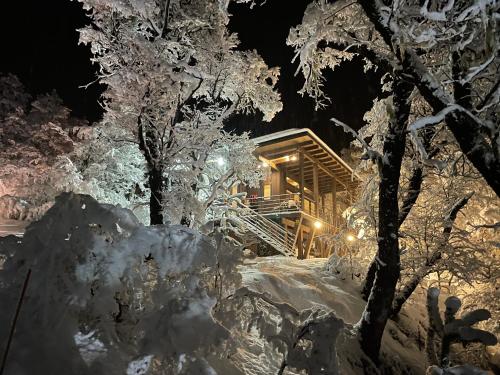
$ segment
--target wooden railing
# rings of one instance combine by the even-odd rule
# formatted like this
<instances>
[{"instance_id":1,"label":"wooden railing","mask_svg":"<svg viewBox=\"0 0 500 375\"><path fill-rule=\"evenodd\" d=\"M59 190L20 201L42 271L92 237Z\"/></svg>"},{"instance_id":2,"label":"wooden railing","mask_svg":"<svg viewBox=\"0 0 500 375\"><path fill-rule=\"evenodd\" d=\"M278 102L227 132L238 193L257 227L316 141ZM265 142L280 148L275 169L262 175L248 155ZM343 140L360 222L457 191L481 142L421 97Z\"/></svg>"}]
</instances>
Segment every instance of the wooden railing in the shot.
<instances>
[{"instance_id":1,"label":"wooden railing","mask_svg":"<svg viewBox=\"0 0 500 375\"><path fill-rule=\"evenodd\" d=\"M213 219L220 219L224 218L235 224L243 229L252 232L265 242L282 254L288 256L294 256L295 252L293 244L293 235L280 225L269 219L259 212L244 204L240 198L230 198L223 201L217 201L212 205L213 215Z\"/></svg>"},{"instance_id":2,"label":"wooden railing","mask_svg":"<svg viewBox=\"0 0 500 375\"><path fill-rule=\"evenodd\" d=\"M308 203L305 208L301 206L301 197L300 193L291 193L287 194L272 195L266 197L260 196L242 195L239 199L241 203L255 212L262 216L276 216L287 215L295 213L303 213L308 215L321 221L324 228L323 232L336 232L336 228L342 226L343 220L339 214L334 214L333 209L329 209L325 207L325 209L309 198L304 198ZM235 201L231 202L219 200L214 203L213 208L232 204L236 205ZM313 205L315 209L310 209Z\"/></svg>"},{"instance_id":3,"label":"wooden railing","mask_svg":"<svg viewBox=\"0 0 500 375\"><path fill-rule=\"evenodd\" d=\"M262 215L271 214L281 214L297 212L301 212L301 202L299 192L290 194L272 195L268 197L258 197L248 196L244 199L243 203L258 212Z\"/></svg>"}]
</instances>

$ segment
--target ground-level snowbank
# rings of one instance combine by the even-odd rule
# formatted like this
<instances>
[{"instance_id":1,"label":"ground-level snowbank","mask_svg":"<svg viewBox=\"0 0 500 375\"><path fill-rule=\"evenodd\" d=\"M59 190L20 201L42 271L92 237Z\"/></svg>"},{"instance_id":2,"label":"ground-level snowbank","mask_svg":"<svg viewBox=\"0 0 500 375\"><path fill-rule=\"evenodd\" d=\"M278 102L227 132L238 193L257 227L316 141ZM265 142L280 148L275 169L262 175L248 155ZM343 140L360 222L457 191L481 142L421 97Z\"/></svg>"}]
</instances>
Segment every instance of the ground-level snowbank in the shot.
<instances>
[{"instance_id":1,"label":"ground-level snowbank","mask_svg":"<svg viewBox=\"0 0 500 375\"><path fill-rule=\"evenodd\" d=\"M350 330L361 314L364 306L356 283L349 279L343 280L326 269L324 260L298 260L286 257L248 258L236 269L237 249L218 243L217 237L207 237L187 228L176 226L143 227L130 211L113 206L99 204L89 196L64 194L41 220L31 224L22 240L14 237L0 239L0 256L6 261L0 268L0 299L6 308L0 309L0 346L4 343L17 299L29 267L32 273L9 359L7 374L52 373L123 374L127 368L139 364L147 369L142 374L183 374L258 375L278 374L285 358L289 365L282 374L295 374L292 364L304 365L302 358L319 358L306 366L314 370L322 360L331 372L311 370L308 374L363 374L363 357ZM414 324L404 324L404 330L390 322L384 340L384 355L395 374L422 374L425 362L415 343ZM292 357L286 354L309 321L309 343ZM229 302L241 275L240 299ZM313 347L319 344L320 354ZM260 297L251 299L252 292Z\"/></svg>"},{"instance_id":2,"label":"ground-level snowbank","mask_svg":"<svg viewBox=\"0 0 500 375\"><path fill-rule=\"evenodd\" d=\"M334 275L327 269L325 259L316 259L300 260L288 257L276 256L248 260L240 268L245 286L262 293L268 293L274 301L289 304L299 311L307 309L322 309L332 311L347 323L354 324L360 319L365 303L360 296L360 287L357 281L349 278L343 279ZM413 304L404 309L398 322L390 321L384 334L382 352L383 362L390 366L393 374L425 374L426 362L423 347L424 328L426 323L425 305ZM363 374L362 361L354 356L362 356L350 335L339 337L338 343L340 374ZM258 363L263 360L263 356L245 352L238 355L248 362ZM265 369L271 374L277 364L264 366L265 361L269 361L268 356L263 363L260 372ZM260 343L262 350L270 350L265 343ZM252 374L259 374L259 372L248 372Z\"/></svg>"}]
</instances>

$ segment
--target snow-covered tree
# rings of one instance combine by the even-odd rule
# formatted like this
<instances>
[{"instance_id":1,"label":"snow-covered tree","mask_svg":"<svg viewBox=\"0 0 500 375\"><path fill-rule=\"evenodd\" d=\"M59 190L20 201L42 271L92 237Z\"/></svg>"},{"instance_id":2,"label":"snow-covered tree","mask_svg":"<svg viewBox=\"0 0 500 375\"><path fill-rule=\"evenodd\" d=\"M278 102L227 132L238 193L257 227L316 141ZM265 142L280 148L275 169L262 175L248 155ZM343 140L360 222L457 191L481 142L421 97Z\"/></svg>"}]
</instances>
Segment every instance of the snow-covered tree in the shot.
<instances>
[{"instance_id":1,"label":"snow-covered tree","mask_svg":"<svg viewBox=\"0 0 500 375\"><path fill-rule=\"evenodd\" d=\"M89 135L89 128L86 121L71 116L69 109L65 107L55 92L41 95L33 99L27 92L19 80L13 75L0 76L0 196L3 215L13 219L30 220L39 216L50 204L56 195L65 190L72 190L80 183L80 178L69 157Z\"/></svg>"},{"instance_id":2,"label":"snow-covered tree","mask_svg":"<svg viewBox=\"0 0 500 375\"><path fill-rule=\"evenodd\" d=\"M350 60L357 55L365 60L365 70L382 69L385 74L381 83L382 89L391 93L390 97L375 103L373 115L385 119L385 123L378 121L371 130L373 146L367 144L366 134L356 134L344 124L339 124L355 135L365 151L363 158L376 162L379 173L377 233L378 251L367 278L368 303L359 325L361 343L365 351L372 359L377 360L381 336L387 320L400 270L399 228L410 212L419 194L422 181L422 165L433 164L432 157L435 152L429 147L436 130L432 127L444 121L462 151L498 195L500 191L499 124L497 119L498 105L498 50L499 36L497 25L498 4L494 2L471 2L463 1L435 2L399 1L395 2L365 1L356 2L319 0L310 4L305 12L302 24L291 30L287 42L295 48L299 65L298 72L303 72L305 83L302 91L316 98L318 105L326 105L328 101L323 92L323 71ZM407 133L411 134L412 141L420 155L409 177L408 189L400 208L398 204L399 183ZM423 114L416 118L411 118L410 107L416 96L415 87L425 102Z\"/></svg>"},{"instance_id":3,"label":"snow-covered tree","mask_svg":"<svg viewBox=\"0 0 500 375\"><path fill-rule=\"evenodd\" d=\"M79 31L81 43L89 43L100 68L100 81L109 87L104 94L105 121L126 130L125 139L136 143L144 156L147 166L148 186L150 190L150 220L154 225L176 217L168 217L167 201L170 194L179 196L182 190L187 193L182 200L187 207L190 200L196 201L202 189L208 166L217 150L223 149L220 139L231 140L236 149L247 150L247 139L225 134L222 130L225 119L236 111L260 110L264 115L264 120L269 121L281 108L279 96L273 89L278 76L278 69L269 69L256 52L237 52L238 38L227 30L227 1L205 0L185 1L124 1L82 0L85 8L91 10L92 25ZM198 207L183 208L183 221L189 223L197 215ZM212 185L212 190L225 184L226 169ZM233 174L241 176L238 165ZM187 178L179 183L180 174ZM228 163L225 168L232 169L232 165ZM251 157L248 153L241 158Z\"/></svg>"},{"instance_id":4,"label":"snow-covered tree","mask_svg":"<svg viewBox=\"0 0 500 375\"><path fill-rule=\"evenodd\" d=\"M304 74L305 80L303 91L318 99L318 104L325 104L325 96L322 90L324 82L322 70L328 67L333 68L357 55L365 60L365 70L380 69L393 75L397 66L403 66L399 73L409 82L415 85L432 110L425 118L419 119L409 127L414 135L416 129L436 124L444 120L463 152L499 196L500 192L500 164L498 139L499 125L497 116L500 98L498 71L500 60L498 53L500 39L498 29L498 3L494 1L426 1L422 2L413 0L392 2L368 1L356 2L319 0L312 3L306 10L302 24L291 30L288 41L296 50L299 61L299 70Z\"/></svg>"}]
</instances>

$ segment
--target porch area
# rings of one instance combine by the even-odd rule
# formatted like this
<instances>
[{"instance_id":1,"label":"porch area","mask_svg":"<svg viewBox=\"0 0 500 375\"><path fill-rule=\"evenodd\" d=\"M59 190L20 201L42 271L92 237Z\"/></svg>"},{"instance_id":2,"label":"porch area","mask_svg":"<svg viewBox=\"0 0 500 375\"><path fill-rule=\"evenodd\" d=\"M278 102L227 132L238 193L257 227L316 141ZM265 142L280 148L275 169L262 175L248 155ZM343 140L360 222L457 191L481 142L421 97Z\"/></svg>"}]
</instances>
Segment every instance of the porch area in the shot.
<instances>
[{"instance_id":1,"label":"porch area","mask_svg":"<svg viewBox=\"0 0 500 375\"><path fill-rule=\"evenodd\" d=\"M357 192L360 179L344 161L310 129L290 129L254 139L258 145L255 154L260 161L260 167L266 170L268 177L257 189L241 185L233 187L233 194L245 194L240 203L247 208L247 215L260 217L282 227L285 245L297 258L302 259L310 257L328 257L331 251L332 239L346 225L341 213L352 204Z\"/></svg>"}]
</instances>

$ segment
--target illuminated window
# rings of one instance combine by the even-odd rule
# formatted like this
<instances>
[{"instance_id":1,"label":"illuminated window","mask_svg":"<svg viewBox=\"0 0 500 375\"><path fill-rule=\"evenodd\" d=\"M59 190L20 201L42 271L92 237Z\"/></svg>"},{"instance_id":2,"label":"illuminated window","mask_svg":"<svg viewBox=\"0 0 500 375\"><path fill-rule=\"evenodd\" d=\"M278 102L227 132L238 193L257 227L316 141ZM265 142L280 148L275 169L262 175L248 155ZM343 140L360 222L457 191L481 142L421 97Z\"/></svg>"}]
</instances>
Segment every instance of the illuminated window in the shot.
<instances>
[{"instance_id":1,"label":"illuminated window","mask_svg":"<svg viewBox=\"0 0 500 375\"><path fill-rule=\"evenodd\" d=\"M271 184L264 184L264 198L266 199L270 199L271 195Z\"/></svg>"},{"instance_id":2,"label":"illuminated window","mask_svg":"<svg viewBox=\"0 0 500 375\"><path fill-rule=\"evenodd\" d=\"M308 212L310 212L310 201L306 199L305 198L304 203L303 211Z\"/></svg>"}]
</instances>

